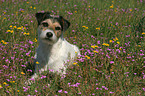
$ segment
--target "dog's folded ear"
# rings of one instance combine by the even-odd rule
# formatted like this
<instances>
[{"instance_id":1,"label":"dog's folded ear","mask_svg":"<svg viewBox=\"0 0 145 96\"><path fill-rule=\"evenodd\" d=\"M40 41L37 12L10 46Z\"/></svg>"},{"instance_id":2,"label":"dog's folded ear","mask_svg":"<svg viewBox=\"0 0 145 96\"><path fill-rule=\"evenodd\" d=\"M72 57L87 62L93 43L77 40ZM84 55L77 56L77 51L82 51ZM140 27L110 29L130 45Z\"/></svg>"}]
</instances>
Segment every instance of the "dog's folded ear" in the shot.
<instances>
[{"instance_id":1,"label":"dog's folded ear","mask_svg":"<svg viewBox=\"0 0 145 96\"><path fill-rule=\"evenodd\" d=\"M59 21L62 28L62 31L66 31L69 27L70 26L70 22L65 19L61 16L59 16Z\"/></svg>"},{"instance_id":2,"label":"dog's folded ear","mask_svg":"<svg viewBox=\"0 0 145 96\"><path fill-rule=\"evenodd\" d=\"M36 13L35 16L38 22L38 24L39 26L44 19L45 21L45 19L50 17L50 12L45 12L43 13Z\"/></svg>"}]
</instances>

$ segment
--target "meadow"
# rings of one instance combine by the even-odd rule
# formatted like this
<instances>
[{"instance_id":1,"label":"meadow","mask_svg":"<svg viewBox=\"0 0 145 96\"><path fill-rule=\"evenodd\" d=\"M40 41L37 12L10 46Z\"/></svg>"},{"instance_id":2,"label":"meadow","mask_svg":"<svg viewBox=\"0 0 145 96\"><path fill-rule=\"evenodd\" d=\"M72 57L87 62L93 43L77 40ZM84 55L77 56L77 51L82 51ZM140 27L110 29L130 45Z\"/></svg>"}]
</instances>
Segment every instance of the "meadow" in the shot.
<instances>
[{"instance_id":1,"label":"meadow","mask_svg":"<svg viewBox=\"0 0 145 96\"><path fill-rule=\"evenodd\" d=\"M0 3L0 69L0 95L3 96L141 96L145 95L145 10L144 3L145 5L145 0L1 0ZM38 45L37 36L37 22L35 17L35 13L41 12L49 11L53 15L60 15L67 19L71 24L70 28L64 33L64 38L70 42L70 43L75 44L80 48L81 54L81 58L79 58L67 69L67 73L65 76L61 76L47 72L42 73L39 79L36 79L34 84L26 86L24 83L30 77L29 75L34 70L30 69L23 71L29 63L27 62L33 63L33 58L36 49Z\"/></svg>"}]
</instances>

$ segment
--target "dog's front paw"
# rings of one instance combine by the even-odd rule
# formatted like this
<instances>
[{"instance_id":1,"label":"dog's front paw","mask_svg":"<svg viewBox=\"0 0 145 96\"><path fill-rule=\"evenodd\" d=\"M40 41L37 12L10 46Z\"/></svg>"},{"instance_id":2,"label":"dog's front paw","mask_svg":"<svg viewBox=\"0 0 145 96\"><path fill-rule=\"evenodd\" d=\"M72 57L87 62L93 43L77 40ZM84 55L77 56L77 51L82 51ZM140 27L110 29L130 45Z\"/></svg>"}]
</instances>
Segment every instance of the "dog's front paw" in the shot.
<instances>
[{"instance_id":1,"label":"dog's front paw","mask_svg":"<svg viewBox=\"0 0 145 96\"><path fill-rule=\"evenodd\" d=\"M32 78L28 80L23 84L27 85L27 86L32 84L35 83L35 79L33 78Z\"/></svg>"}]
</instances>

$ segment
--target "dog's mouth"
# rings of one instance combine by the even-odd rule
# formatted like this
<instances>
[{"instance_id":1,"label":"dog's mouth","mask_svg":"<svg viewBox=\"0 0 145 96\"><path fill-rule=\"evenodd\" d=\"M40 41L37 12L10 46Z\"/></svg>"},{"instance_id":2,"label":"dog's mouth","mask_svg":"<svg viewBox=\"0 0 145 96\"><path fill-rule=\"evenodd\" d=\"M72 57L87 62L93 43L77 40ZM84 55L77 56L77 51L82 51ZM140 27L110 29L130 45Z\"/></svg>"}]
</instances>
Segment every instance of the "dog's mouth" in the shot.
<instances>
[{"instance_id":1,"label":"dog's mouth","mask_svg":"<svg viewBox=\"0 0 145 96\"><path fill-rule=\"evenodd\" d=\"M44 38L44 40L52 41L52 39L48 38Z\"/></svg>"}]
</instances>

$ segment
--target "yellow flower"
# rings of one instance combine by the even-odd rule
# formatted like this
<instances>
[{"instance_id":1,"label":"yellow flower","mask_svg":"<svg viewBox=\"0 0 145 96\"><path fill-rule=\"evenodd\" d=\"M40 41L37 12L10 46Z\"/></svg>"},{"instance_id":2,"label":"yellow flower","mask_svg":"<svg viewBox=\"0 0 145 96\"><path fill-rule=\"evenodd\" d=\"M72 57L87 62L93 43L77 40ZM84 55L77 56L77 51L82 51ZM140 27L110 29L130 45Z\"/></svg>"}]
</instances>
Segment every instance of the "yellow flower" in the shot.
<instances>
[{"instance_id":1,"label":"yellow flower","mask_svg":"<svg viewBox=\"0 0 145 96\"><path fill-rule=\"evenodd\" d=\"M94 50L93 52L96 53L100 53L98 51Z\"/></svg>"},{"instance_id":2,"label":"yellow flower","mask_svg":"<svg viewBox=\"0 0 145 96\"><path fill-rule=\"evenodd\" d=\"M85 57L88 59L90 59L90 57L86 55Z\"/></svg>"},{"instance_id":3,"label":"yellow flower","mask_svg":"<svg viewBox=\"0 0 145 96\"><path fill-rule=\"evenodd\" d=\"M2 88L2 85L0 83L0 88Z\"/></svg>"},{"instance_id":4,"label":"yellow flower","mask_svg":"<svg viewBox=\"0 0 145 96\"><path fill-rule=\"evenodd\" d=\"M77 62L74 62L73 65L75 65L79 66Z\"/></svg>"},{"instance_id":5,"label":"yellow flower","mask_svg":"<svg viewBox=\"0 0 145 96\"><path fill-rule=\"evenodd\" d=\"M84 27L86 29L87 29L89 28L85 26L81 26Z\"/></svg>"},{"instance_id":6,"label":"yellow flower","mask_svg":"<svg viewBox=\"0 0 145 96\"><path fill-rule=\"evenodd\" d=\"M111 2L114 3L114 1Z\"/></svg>"},{"instance_id":7,"label":"yellow flower","mask_svg":"<svg viewBox=\"0 0 145 96\"><path fill-rule=\"evenodd\" d=\"M77 63L78 62L74 62L73 65L76 65Z\"/></svg>"},{"instance_id":8,"label":"yellow flower","mask_svg":"<svg viewBox=\"0 0 145 96\"><path fill-rule=\"evenodd\" d=\"M74 12L77 13L77 11Z\"/></svg>"},{"instance_id":9,"label":"yellow flower","mask_svg":"<svg viewBox=\"0 0 145 96\"><path fill-rule=\"evenodd\" d=\"M2 83L5 85L7 85L7 83L5 82Z\"/></svg>"},{"instance_id":10,"label":"yellow flower","mask_svg":"<svg viewBox=\"0 0 145 96\"><path fill-rule=\"evenodd\" d=\"M16 91L19 92L19 90Z\"/></svg>"},{"instance_id":11,"label":"yellow flower","mask_svg":"<svg viewBox=\"0 0 145 96\"><path fill-rule=\"evenodd\" d=\"M112 41L114 40L109 40L110 43L114 42Z\"/></svg>"},{"instance_id":12,"label":"yellow flower","mask_svg":"<svg viewBox=\"0 0 145 96\"><path fill-rule=\"evenodd\" d=\"M3 43L6 41L2 40L0 41Z\"/></svg>"},{"instance_id":13,"label":"yellow flower","mask_svg":"<svg viewBox=\"0 0 145 96\"><path fill-rule=\"evenodd\" d=\"M23 75L26 73L22 72L20 73Z\"/></svg>"},{"instance_id":14,"label":"yellow flower","mask_svg":"<svg viewBox=\"0 0 145 96\"><path fill-rule=\"evenodd\" d=\"M8 26L11 28L12 26L13 25Z\"/></svg>"},{"instance_id":15,"label":"yellow flower","mask_svg":"<svg viewBox=\"0 0 145 96\"><path fill-rule=\"evenodd\" d=\"M99 28L95 28L98 30L100 30L100 27L97 27Z\"/></svg>"},{"instance_id":16,"label":"yellow flower","mask_svg":"<svg viewBox=\"0 0 145 96\"><path fill-rule=\"evenodd\" d=\"M6 42L2 43L5 44L9 44Z\"/></svg>"},{"instance_id":17,"label":"yellow flower","mask_svg":"<svg viewBox=\"0 0 145 96\"><path fill-rule=\"evenodd\" d=\"M37 42L37 39L36 38L32 41Z\"/></svg>"},{"instance_id":18,"label":"yellow flower","mask_svg":"<svg viewBox=\"0 0 145 96\"><path fill-rule=\"evenodd\" d=\"M109 44L105 43L104 43L101 45L109 46Z\"/></svg>"},{"instance_id":19,"label":"yellow flower","mask_svg":"<svg viewBox=\"0 0 145 96\"><path fill-rule=\"evenodd\" d=\"M142 35L145 35L145 32L143 32Z\"/></svg>"},{"instance_id":20,"label":"yellow flower","mask_svg":"<svg viewBox=\"0 0 145 96\"><path fill-rule=\"evenodd\" d=\"M28 33L25 32L22 34L26 35Z\"/></svg>"},{"instance_id":21,"label":"yellow flower","mask_svg":"<svg viewBox=\"0 0 145 96\"><path fill-rule=\"evenodd\" d=\"M19 29L23 29L20 27L16 28Z\"/></svg>"},{"instance_id":22,"label":"yellow flower","mask_svg":"<svg viewBox=\"0 0 145 96\"><path fill-rule=\"evenodd\" d=\"M39 64L38 60L36 63L37 64Z\"/></svg>"},{"instance_id":23,"label":"yellow flower","mask_svg":"<svg viewBox=\"0 0 145 96\"><path fill-rule=\"evenodd\" d=\"M116 41L116 39L112 39L115 41Z\"/></svg>"},{"instance_id":24,"label":"yellow flower","mask_svg":"<svg viewBox=\"0 0 145 96\"><path fill-rule=\"evenodd\" d=\"M4 44L9 44L3 40L0 41Z\"/></svg>"},{"instance_id":25,"label":"yellow flower","mask_svg":"<svg viewBox=\"0 0 145 96\"><path fill-rule=\"evenodd\" d=\"M12 30L7 30L7 32L10 32Z\"/></svg>"},{"instance_id":26,"label":"yellow flower","mask_svg":"<svg viewBox=\"0 0 145 96\"><path fill-rule=\"evenodd\" d=\"M117 36L115 39L118 40Z\"/></svg>"},{"instance_id":27,"label":"yellow flower","mask_svg":"<svg viewBox=\"0 0 145 96\"><path fill-rule=\"evenodd\" d=\"M88 29L88 27L84 27L87 29Z\"/></svg>"},{"instance_id":28,"label":"yellow flower","mask_svg":"<svg viewBox=\"0 0 145 96\"><path fill-rule=\"evenodd\" d=\"M118 11L116 7L115 12L117 12Z\"/></svg>"},{"instance_id":29,"label":"yellow flower","mask_svg":"<svg viewBox=\"0 0 145 96\"><path fill-rule=\"evenodd\" d=\"M120 42L117 42L117 44L120 44Z\"/></svg>"},{"instance_id":30,"label":"yellow flower","mask_svg":"<svg viewBox=\"0 0 145 96\"><path fill-rule=\"evenodd\" d=\"M12 86L7 86L7 88L10 88Z\"/></svg>"},{"instance_id":31,"label":"yellow flower","mask_svg":"<svg viewBox=\"0 0 145 96\"><path fill-rule=\"evenodd\" d=\"M10 33L13 33L15 31L11 30Z\"/></svg>"},{"instance_id":32,"label":"yellow flower","mask_svg":"<svg viewBox=\"0 0 145 96\"><path fill-rule=\"evenodd\" d=\"M132 11L132 9L128 10L131 11Z\"/></svg>"},{"instance_id":33,"label":"yellow flower","mask_svg":"<svg viewBox=\"0 0 145 96\"><path fill-rule=\"evenodd\" d=\"M26 35L29 35L29 33L26 33Z\"/></svg>"},{"instance_id":34,"label":"yellow flower","mask_svg":"<svg viewBox=\"0 0 145 96\"><path fill-rule=\"evenodd\" d=\"M13 26L13 28L18 28L15 26Z\"/></svg>"},{"instance_id":35,"label":"yellow flower","mask_svg":"<svg viewBox=\"0 0 145 96\"><path fill-rule=\"evenodd\" d=\"M114 7L113 4L109 7L112 8Z\"/></svg>"},{"instance_id":36,"label":"yellow flower","mask_svg":"<svg viewBox=\"0 0 145 96\"><path fill-rule=\"evenodd\" d=\"M36 9L36 7L33 8Z\"/></svg>"},{"instance_id":37,"label":"yellow flower","mask_svg":"<svg viewBox=\"0 0 145 96\"><path fill-rule=\"evenodd\" d=\"M138 45L138 47L141 47L141 45Z\"/></svg>"},{"instance_id":38,"label":"yellow flower","mask_svg":"<svg viewBox=\"0 0 145 96\"><path fill-rule=\"evenodd\" d=\"M90 47L94 48L98 47L97 48L99 47L96 45L95 46L93 45Z\"/></svg>"},{"instance_id":39,"label":"yellow flower","mask_svg":"<svg viewBox=\"0 0 145 96\"><path fill-rule=\"evenodd\" d=\"M21 10L22 13L25 11Z\"/></svg>"},{"instance_id":40,"label":"yellow flower","mask_svg":"<svg viewBox=\"0 0 145 96\"><path fill-rule=\"evenodd\" d=\"M32 8L32 6L29 7Z\"/></svg>"},{"instance_id":41,"label":"yellow flower","mask_svg":"<svg viewBox=\"0 0 145 96\"><path fill-rule=\"evenodd\" d=\"M28 3L30 2L25 2Z\"/></svg>"},{"instance_id":42,"label":"yellow flower","mask_svg":"<svg viewBox=\"0 0 145 96\"><path fill-rule=\"evenodd\" d=\"M10 83L15 83L15 81L10 81Z\"/></svg>"}]
</instances>

